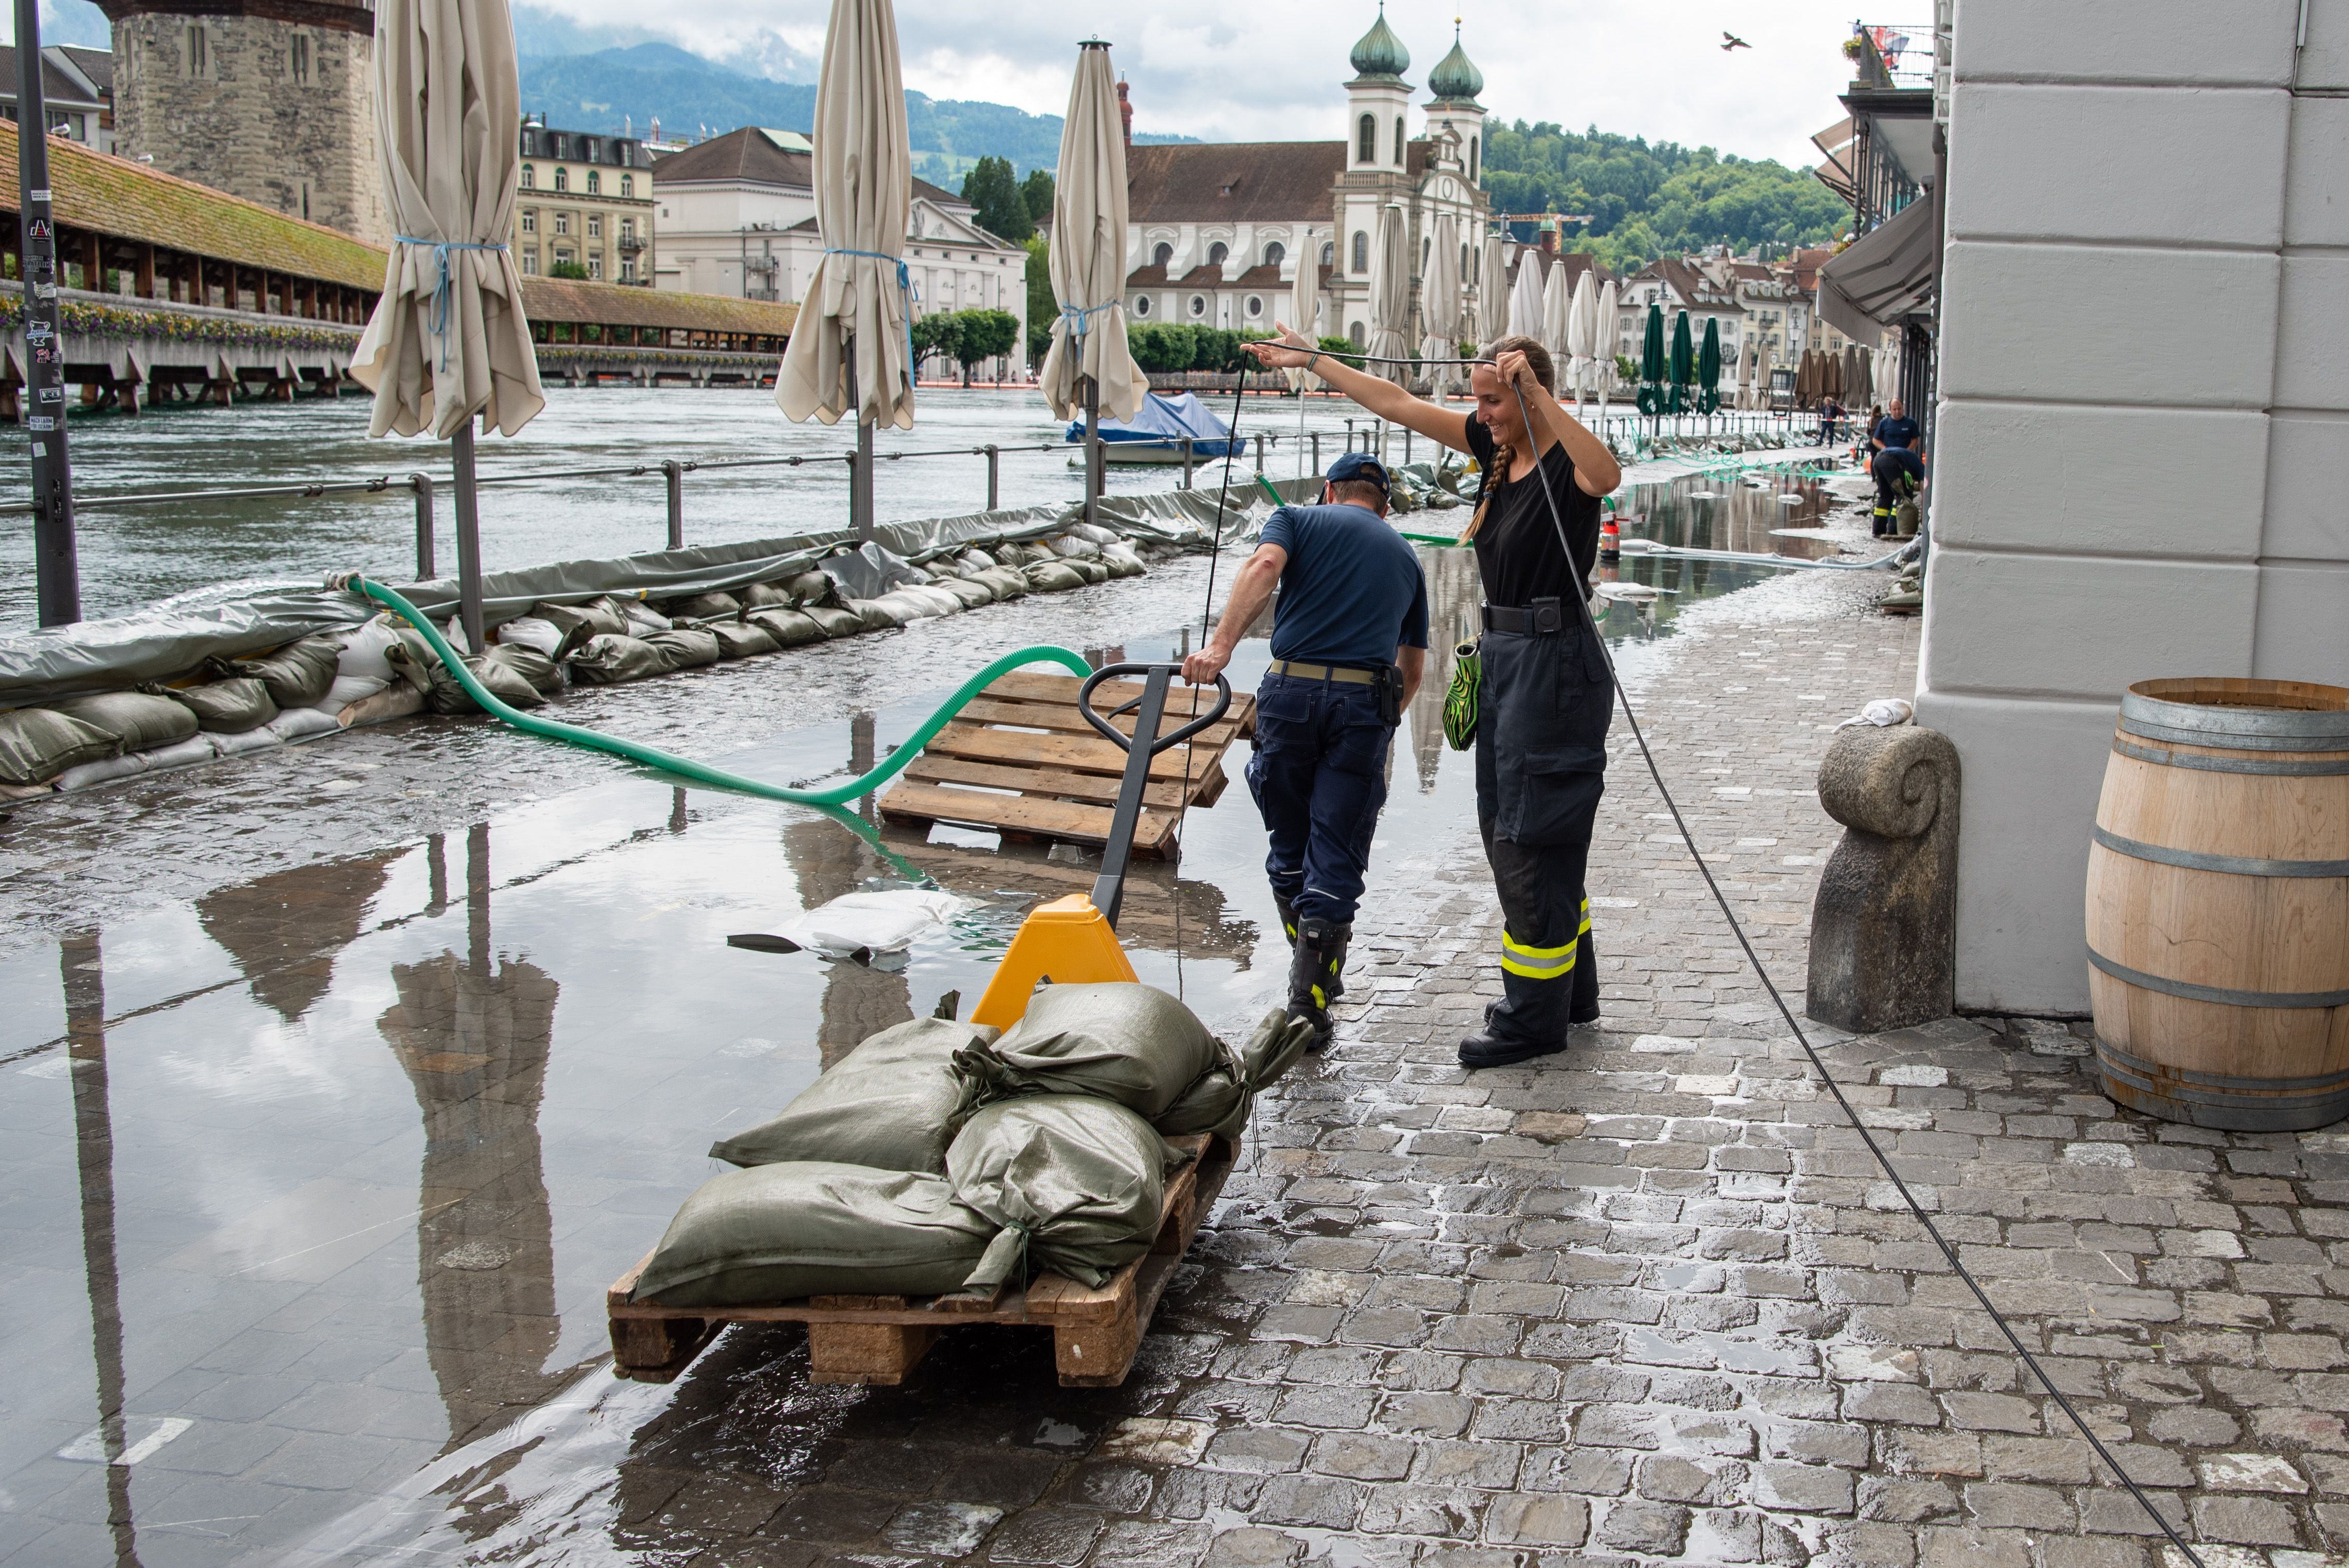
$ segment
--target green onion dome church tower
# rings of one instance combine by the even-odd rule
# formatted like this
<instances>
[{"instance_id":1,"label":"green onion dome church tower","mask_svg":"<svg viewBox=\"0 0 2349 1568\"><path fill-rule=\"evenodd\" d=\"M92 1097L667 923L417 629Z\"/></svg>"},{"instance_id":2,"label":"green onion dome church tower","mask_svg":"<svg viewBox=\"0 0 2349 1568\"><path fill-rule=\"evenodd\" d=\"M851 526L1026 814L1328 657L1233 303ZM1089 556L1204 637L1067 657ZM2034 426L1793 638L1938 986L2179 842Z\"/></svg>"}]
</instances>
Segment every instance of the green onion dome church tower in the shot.
<instances>
[{"instance_id":1,"label":"green onion dome church tower","mask_svg":"<svg viewBox=\"0 0 2349 1568\"><path fill-rule=\"evenodd\" d=\"M1372 26L1353 46L1349 58L1356 76L1347 86L1353 129L1348 155L1349 169L1402 172L1406 166L1408 139L1407 119L1410 88L1402 75L1410 67L1410 54L1385 20L1382 4Z\"/></svg>"},{"instance_id":2,"label":"green onion dome church tower","mask_svg":"<svg viewBox=\"0 0 2349 1568\"><path fill-rule=\"evenodd\" d=\"M1487 109L1476 100L1485 85L1482 74L1466 55L1459 38L1459 21L1455 19L1455 41L1451 50L1429 75L1432 100L1427 106L1428 135L1439 138L1447 129L1459 139L1467 180L1474 185L1481 177L1482 132Z\"/></svg>"}]
</instances>

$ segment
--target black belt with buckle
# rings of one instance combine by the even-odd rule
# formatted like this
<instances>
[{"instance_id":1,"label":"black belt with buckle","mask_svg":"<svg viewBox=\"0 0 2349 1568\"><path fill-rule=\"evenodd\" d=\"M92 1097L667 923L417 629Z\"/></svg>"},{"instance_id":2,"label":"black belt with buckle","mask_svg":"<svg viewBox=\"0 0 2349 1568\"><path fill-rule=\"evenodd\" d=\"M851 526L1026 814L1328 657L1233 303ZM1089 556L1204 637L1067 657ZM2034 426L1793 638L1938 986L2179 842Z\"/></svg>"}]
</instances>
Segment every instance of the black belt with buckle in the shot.
<instances>
[{"instance_id":1,"label":"black belt with buckle","mask_svg":"<svg viewBox=\"0 0 2349 1568\"><path fill-rule=\"evenodd\" d=\"M1492 632L1545 634L1561 633L1566 624L1562 599L1546 596L1521 607L1485 603L1482 608L1485 628Z\"/></svg>"}]
</instances>

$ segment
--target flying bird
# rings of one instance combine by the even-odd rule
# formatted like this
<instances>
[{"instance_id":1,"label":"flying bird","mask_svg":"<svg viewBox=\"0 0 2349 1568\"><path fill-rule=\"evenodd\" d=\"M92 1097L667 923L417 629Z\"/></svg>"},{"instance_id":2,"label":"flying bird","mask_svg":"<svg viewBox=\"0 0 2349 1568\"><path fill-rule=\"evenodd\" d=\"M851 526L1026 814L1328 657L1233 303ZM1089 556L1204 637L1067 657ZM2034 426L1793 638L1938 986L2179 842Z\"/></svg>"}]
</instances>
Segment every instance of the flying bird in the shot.
<instances>
[{"instance_id":1,"label":"flying bird","mask_svg":"<svg viewBox=\"0 0 2349 1568\"><path fill-rule=\"evenodd\" d=\"M1722 34L1724 42L1720 46L1724 53L1739 48L1752 48L1751 45L1744 40L1725 30Z\"/></svg>"}]
</instances>

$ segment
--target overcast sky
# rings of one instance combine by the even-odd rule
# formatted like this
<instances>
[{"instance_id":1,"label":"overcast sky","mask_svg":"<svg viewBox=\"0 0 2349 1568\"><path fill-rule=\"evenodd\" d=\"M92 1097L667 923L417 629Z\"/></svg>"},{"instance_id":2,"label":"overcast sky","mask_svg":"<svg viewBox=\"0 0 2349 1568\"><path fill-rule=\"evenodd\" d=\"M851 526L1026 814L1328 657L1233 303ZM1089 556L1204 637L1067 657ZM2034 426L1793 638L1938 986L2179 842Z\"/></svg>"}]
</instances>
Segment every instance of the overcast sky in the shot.
<instances>
[{"instance_id":1,"label":"overcast sky","mask_svg":"<svg viewBox=\"0 0 2349 1568\"><path fill-rule=\"evenodd\" d=\"M1501 117L1557 121L1802 164L1816 160L1807 137L1840 117L1833 97L1848 77L1839 47L1855 11L1849 0L1523 0L1503 6L1447 0L1390 0L1388 19L1413 56L1407 79L1423 93L1428 71L1451 46L1454 14L1464 14L1463 43L1487 81L1482 101ZM964 0L896 0L907 86L935 97L1008 102L1037 113L1063 110L1076 41L1098 31L1132 84L1137 128L1221 139L1339 139L1348 50L1377 14L1365 0L1207 0L1123 9L1064 0L1018 0L974 5ZM691 49L790 80L812 80L829 9L823 0L669 0L649 16L641 0L525 0L583 24L588 44L665 36ZM1868 22L1919 22L1931 12L1926 0L1907 0L1918 15L1867 14ZM82 0L47 0L45 14L91 12ZM1724 53L1724 28L1753 46ZM1912 29L1930 49L1930 24Z\"/></svg>"}]
</instances>

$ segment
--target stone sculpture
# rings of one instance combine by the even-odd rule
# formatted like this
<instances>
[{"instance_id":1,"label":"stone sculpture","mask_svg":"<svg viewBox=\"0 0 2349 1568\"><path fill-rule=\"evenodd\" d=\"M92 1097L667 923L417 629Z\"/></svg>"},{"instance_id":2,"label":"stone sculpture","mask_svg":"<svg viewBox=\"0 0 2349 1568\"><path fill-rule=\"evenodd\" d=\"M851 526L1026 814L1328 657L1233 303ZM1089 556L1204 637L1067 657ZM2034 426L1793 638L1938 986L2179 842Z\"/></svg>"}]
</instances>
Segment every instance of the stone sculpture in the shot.
<instances>
[{"instance_id":1,"label":"stone sculpture","mask_svg":"<svg viewBox=\"0 0 2349 1568\"><path fill-rule=\"evenodd\" d=\"M1827 862L1814 905L1806 1013L1814 1019L1857 1034L1908 1027L1949 1015L1954 1007L1954 927L1961 769L1957 748L1939 731L1906 725L1890 727L1858 726L1839 732L1820 769L1817 791L1824 809L1847 830Z\"/></svg>"}]
</instances>

